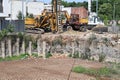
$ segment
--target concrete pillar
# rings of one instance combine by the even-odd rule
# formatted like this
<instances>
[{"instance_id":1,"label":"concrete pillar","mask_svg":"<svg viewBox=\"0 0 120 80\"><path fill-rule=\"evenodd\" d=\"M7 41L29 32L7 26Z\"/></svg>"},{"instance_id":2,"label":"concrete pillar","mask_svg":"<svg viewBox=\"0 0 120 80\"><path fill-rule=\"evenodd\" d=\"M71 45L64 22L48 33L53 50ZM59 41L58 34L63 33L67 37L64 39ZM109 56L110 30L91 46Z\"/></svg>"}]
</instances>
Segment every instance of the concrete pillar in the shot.
<instances>
[{"instance_id":1,"label":"concrete pillar","mask_svg":"<svg viewBox=\"0 0 120 80\"><path fill-rule=\"evenodd\" d=\"M81 51L80 53L81 46L79 41L79 50L78 48L79 52L79 57L81 57Z\"/></svg>"},{"instance_id":2,"label":"concrete pillar","mask_svg":"<svg viewBox=\"0 0 120 80\"><path fill-rule=\"evenodd\" d=\"M11 39L8 39L8 52L10 57L12 57L12 48Z\"/></svg>"},{"instance_id":3,"label":"concrete pillar","mask_svg":"<svg viewBox=\"0 0 120 80\"><path fill-rule=\"evenodd\" d=\"M74 55L75 49L74 48L75 46L73 41L72 44L72 58Z\"/></svg>"},{"instance_id":4,"label":"concrete pillar","mask_svg":"<svg viewBox=\"0 0 120 80\"><path fill-rule=\"evenodd\" d=\"M43 50L42 51L43 55L43 59L46 59L46 43L47 42L43 41Z\"/></svg>"},{"instance_id":5,"label":"concrete pillar","mask_svg":"<svg viewBox=\"0 0 120 80\"><path fill-rule=\"evenodd\" d=\"M40 56L40 49L41 51L40 46L40 40L38 38L37 45L38 56Z\"/></svg>"},{"instance_id":6,"label":"concrete pillar","mask_svg":"<svg viewBox=\"0 0 120 80\"><path fill-rule=\"evenodd\" d=\"M20 48L19 44L19 40L20 42L19 38L17 38L16 47L16 55L19 56L19 46Z\"/></svg>"},{"instance_id":7,"label":"concrete pillar","mask_svg":"<svg viewBox=\"0 0 120 80\"><path fill-rule=\"evenodd\" d=\"M25 54L25 41L23 39L22 46L22 53Z\"/></svg>"},{"instance_id":8,"label":"concrete pillar","mask_svg":"<svg viewBox=\"0 0 120 80\"><path fill-rule=\"evenodd\" d=\"M5 42L3 42L5 41L1 42L1 46L2 58L5 58Z\"/></svg>"},{"instance_id":9,"label":"concrete pillar","mask_svg":"<svg viewBox=\"0 0 120 80\"><path fill-rule=\"evenodd\" d=\"M29 48L28 53L31 57L32 53L32 41L29 41Z\"/></svg>"}]
</instances>

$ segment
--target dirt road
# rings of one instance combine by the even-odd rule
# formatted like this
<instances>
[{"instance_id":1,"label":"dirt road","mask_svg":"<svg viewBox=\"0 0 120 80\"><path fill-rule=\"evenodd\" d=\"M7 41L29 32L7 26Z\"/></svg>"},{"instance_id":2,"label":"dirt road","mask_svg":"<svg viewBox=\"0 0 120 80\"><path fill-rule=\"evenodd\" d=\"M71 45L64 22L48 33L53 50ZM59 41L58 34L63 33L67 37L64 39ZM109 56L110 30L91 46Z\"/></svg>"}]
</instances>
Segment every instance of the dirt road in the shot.
<instances>
[{"instance_id":1,"label":"dirt road","mask_svg":"<svg viewBox=\"0 0 120 80\"><path fill-rule=\"evenodd\" d=\"M0 80L68 80L68 76L71 70L72 65L74 61L74 59L45 59L47 60L39 59L28 59L24 60L16 61L0 62ZM102 64L97 62L95 62L85 61L77 59L76 61L75 59L75 65L73 66L79 65L91 68L99 68L105 65ZM79 74L72 72L70 75L70 76L69 80L90 80L95 78L84 74Z\"/></svg>"}]
</instances>

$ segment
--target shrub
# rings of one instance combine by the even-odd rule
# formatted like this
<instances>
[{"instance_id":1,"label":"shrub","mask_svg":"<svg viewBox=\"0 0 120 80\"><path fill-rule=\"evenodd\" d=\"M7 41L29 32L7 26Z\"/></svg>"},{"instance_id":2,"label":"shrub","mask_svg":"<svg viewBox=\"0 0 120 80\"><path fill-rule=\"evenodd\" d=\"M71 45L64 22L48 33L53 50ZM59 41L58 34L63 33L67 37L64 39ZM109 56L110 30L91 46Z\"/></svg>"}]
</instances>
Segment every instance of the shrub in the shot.
<instances>
[{"instance_id":1,"label":"shrub","mask_svg":"<svg viewBox=\"0 0 120 80\"><path fill-rule=\"evenodd\" d=\"M72 57L72 54L67 55L70 57Z\"/></svg>"},{"instance_id":2,"label":"shrub","mask_svg":"<svg viewBox=\"0 0 120 80\"><path fill-rule=\"evenodd\" d=\"M90 50L89 48L85 48L85 53L82 53L81 56L82 59L90 59L91 55Z\"/></svg>"},{"instance_id":3,"label":"shrub","mask_svg":"<svg viewBox=\"0 0 120 80\"><path fill-rule=\"evenodd\" d=\"M35 49L37 48L37 41L35 41L37 40L33 41L32 45L34 50Z\"/></svg>"},{"instance_id":4,"label":"shrub","mask_svg":"<svg viewBox=\"0 0 120 80\"><path fill-rule=\"evenodd\" d=\"M4 28L1 32L0 30L0 40L7 36L9 34L7 33L11 33L15 30L13 28L15 27L13 26L12 26L10 23L5 30Z\"/></svg>"},{"instance_id":5,"label":"shrub","mask_svg":"<svg viewBox=\"0 0 120 80\"><path fill-rule=\"evenodd\" d=\"M105 59L106 55L104 54L100 54L99 57L99 62L103 62Z\"/></svg>"},{"instance_id":6,"label":"shrub","mask_svg":"<svg viewBox=\"0 0 120 80\"><path fill-rule=\"evenodd\" d=\"M78 52L73 54L73 58L79 58L80 57Z\"/></svg>"},{"instance_id":7,"label":"shrub","mask_svg":"<svg viewBox=\"0 0 120 80\"><path fill-rule=\"evenodd\" d=\"M71 70L74 72L81 73L85 73L86 72L86 68L85 68L81 66L76 66L78 67L75 67Z\"/></svg>"},{"instance_id":8,"label":"shrub","mask_svg":"<svg viewBox=\"0 0 120 80\"><path fill-rule=\"evenodd\" d=\"M52 56L52 54L50 53L46 53L45 57L48 58Z\"/></svg>"},{"instance_id":9,"label":"shrub","mask_svg":"<svg viewBox=\"0 0 120 80\"><path fill-rule=\"evenodd\" d=\"M33 52L32 56L37 58L38 56L38 54L34 53Z\"/></svg>"},{"instance_id":10,"label":"shrub","mask_svg":"<svg viewBox=\"0 0 120 80\"><path fill-rule=\"evenodd\" d=\"M23 15L21 11L19 11L17 16L18 20L22 20L22 15Z\"/></svg>"}]
</instances>

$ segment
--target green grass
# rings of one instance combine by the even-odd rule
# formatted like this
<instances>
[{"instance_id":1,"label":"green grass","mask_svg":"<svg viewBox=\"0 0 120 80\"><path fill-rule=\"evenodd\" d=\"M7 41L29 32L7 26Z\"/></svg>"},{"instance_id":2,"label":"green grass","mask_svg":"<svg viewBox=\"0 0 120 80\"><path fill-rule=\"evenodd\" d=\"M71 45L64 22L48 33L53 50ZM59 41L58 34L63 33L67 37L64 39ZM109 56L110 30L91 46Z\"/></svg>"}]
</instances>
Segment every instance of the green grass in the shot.
<instances>
[{"instance_id":1,"label":"green grass","mask_svg":"<svg viewBox=\"0 0 120 80\"><path fill-rule=\"evenodd\" d=\"M38 54L37 53L33 53L32 56L37 58L38 56Z\"/></svg>"},{"instance_id":2,"label":"green grass","mask_svg":"<svg viewBox=\"0 0 120 80\"><path fill-rule=\"evenodd\" d=\"M7 57L3 59L4 58L0 58L0 61L11 61L16 60L20 60L28 58L29 55L27 54L22 54L18 56Z\"/></svg>"},{"instance_id":3,"label":"green grass","mask_svg":"<svg viewBox=\"0 0 120 80\"><path fill-rule=\"evenodd\" d=\"M74 67L72 70L73 72L86 74L98 77L103 76L107 77L110 76L112 75L110 74L117 74L117 71L113 69L106 67L101 68L97 70L95 69L86 68L81 66L76 66L78 67Z\"/></svg>"},{"instance_id":4,"label":"green grass","mask_svg":"<svg viewBox=\"0 0 120 80\"><path fill-rule=\"evenodd\" d=\"M53 55L50 53L46 53L45 56L47 58L51 57Z\"/></svg>"}]
</instances>

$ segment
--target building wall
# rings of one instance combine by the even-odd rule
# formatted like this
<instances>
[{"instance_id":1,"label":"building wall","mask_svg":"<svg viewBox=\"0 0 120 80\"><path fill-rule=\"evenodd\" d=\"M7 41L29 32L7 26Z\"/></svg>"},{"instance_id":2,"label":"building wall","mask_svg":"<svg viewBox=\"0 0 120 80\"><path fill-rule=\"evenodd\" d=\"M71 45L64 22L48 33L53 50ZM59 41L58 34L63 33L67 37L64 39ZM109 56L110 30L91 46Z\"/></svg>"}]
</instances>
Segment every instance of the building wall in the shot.
<instances>
[{"instance_id":1,"label":"building wall","mask_svg":"<svg viewBox=\"0 0 120 80\"><path fill-rule=\"evenodd\" d=\"M28 2L27 7L27 12L30 14L36 15L40 15L44 9L44 3L40 2Z\"/></svg>"},{"instance_id":2,"label":"building wall","mask_svg":"<svg viewBox=\"0 0 120 80\"><path fill-rule=\"evenodd\" d=\"M18 20L17 15L18 17L18 14L20 11L23 12L25 18L26 17L26 13L33 14L33 15L37 15L41 14L42 10L43 12L44 7L44 3L40 2L35 2L37 1L33 2L34 1L26 2L24 1L23 3L22 0L12 0L12 8L10 3L10 7L9 14L12 14L11 17L12 20ZM22 10L22 8L23 8L23 9ZM12 10L12 11L11 12L11 10Z\"/></svg>"},{"instance_id":3,"label":"building wall","mask_svg":"<svg viewBox=\"0 0 120 80\"><path fill-rule=\"evenodd\" d=\"M2 4L3 10L3 12L0 12L0 17L8 17L9 11L9 7L10 9L9 4L10 3L9 0L3 0L1 6Z\"/></svg>"},{"instance_id":4,"label":"building wall","mask_svg":"<svg viewBox=\"0 0 120 80\"><path fill-rule=\"evenodd\" d=\"M88 11L83 7L72 7L71 10L71 14L79 14L79 18L88 18Z\"/></svg>"},{"instance_id":5,"label":"building wall","mask_svg":"<svg viewBox=\"0 0 120 80\"><path fill-rule=\"evenodd\" d=\"M10 9L9 2L10 4L9 0L1 0L0 3L1 1L0 6L1 9L0 14L0 29L1 31L4 26L5 17L9 17L9 7Z\"/></svg>"},{"instance_id":6,"label":"building wall","mask_svg":"<svg viewBox=\"0 0 120 80\"><path fill-rule=\"evenodd\" d=\"M10 12L12 20L17 20L18 18L17 17L19 12L23 12L24 16L26 16L26 8L25 10L26 6L25 8L25 2L21 3L23 2L20 0L12 0L12 5L10 5L11 7L11 9L9 9L13 11L11 11ZM23 5L23 6L22 7L22 5ZM23 9L22 10L22 8L23 8Z\"/></svg>"},{"instance_id":7,"label":"building wall","mask_svg":"<svg viewBox=\"0 0 120 80\"><path fill-rule=\"evenodd\" d=\"M71 7L62 7L62 11L67 11L70 16L71 13Z\"/></svg>"},{"instance_id":8,"label":"building wall","mask_svg":"<svg viewBox=\"0 0 120 80\"><path fill-rule=\"evenodd\" d=\"M46 9L48 11L52 11L52 5L51 5L47 4L49 5L44 5L44 9Z\"/></svg>"}]
</instances>

